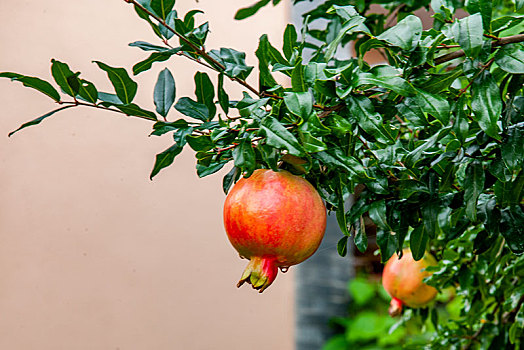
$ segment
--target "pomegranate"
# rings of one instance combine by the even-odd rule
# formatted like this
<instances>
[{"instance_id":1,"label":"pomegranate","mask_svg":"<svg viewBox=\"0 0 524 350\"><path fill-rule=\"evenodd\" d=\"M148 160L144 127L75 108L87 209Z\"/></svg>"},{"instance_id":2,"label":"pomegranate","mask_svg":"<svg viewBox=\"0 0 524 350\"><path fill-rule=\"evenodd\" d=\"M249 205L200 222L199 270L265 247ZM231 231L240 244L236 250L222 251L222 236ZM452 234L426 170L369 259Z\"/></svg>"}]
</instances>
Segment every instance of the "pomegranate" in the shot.
<instances>
[{"instance_id":1,"label":"pomegranate","mask_svg":"<svg viewBox=\"0 0 524 350\"><path fill-rule=\"evenodd\" d=\"M390 316L398 316L402 311L402 306L405 305L412 308L416 308L424 306L434 299L437 293L436 289L424 283L423 279L432 273L422 270L429 266L436 265L436 260L432 255L426 252L424 257L418 261L414 260L410 249L404 249L401 260L396 256L391 257L389 261L385 265L382 276L382 283L385 289L392 298L389 310Z\"/></svg>"},{"instance_id":2,"label":"pomegranate","mask_svg":"<svg viewBox=\"0 0 524 350\"><path fill-rule=\"evenodd\" d=\"M285 273L290 266L300 263L310 257L317 249L323 237L326 225L326 209L317 191L307 180L286 171L275 171L264 169L258 169L248 178L243 178L238 181L227 196L224 206L224 223L226 232L231 243L241 257L251 260L236 287L242 286L246 282L250 283L253 288L263 292L275 280L279 268Z\"/></svg>"}]
</instances>

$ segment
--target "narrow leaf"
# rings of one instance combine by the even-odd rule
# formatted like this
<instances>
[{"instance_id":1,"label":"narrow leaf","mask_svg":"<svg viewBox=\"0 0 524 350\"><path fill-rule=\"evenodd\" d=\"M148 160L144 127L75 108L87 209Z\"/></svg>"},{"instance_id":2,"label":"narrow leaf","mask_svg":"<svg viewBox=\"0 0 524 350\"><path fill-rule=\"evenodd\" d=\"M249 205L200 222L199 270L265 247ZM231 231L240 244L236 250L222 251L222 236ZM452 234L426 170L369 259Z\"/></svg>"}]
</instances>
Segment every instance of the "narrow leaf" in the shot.
<instances>
[{"instance_id":1,"label":"narrow leaf","mask_svg":"<svg viewBox=\"0 0 524 350\"><path fill-rule=\"evenodd\" d=\"M73 73L70 69L68 65L54 59L50 62L52 62L51 70L53 77L57 83L65 93L72 97L76 97L79 91L80 87L80 82L78 78L78 74Z\"/></svg>"},{"instance_id":2,"label":"narrow leaf","mask_svg":"<svg viewBox=\"0 0 524 350\"><path fill-rule=\"evenodd\" d=\"M156 108L157 113L158 113L164 117L166 117L175 100L176 94L176 90L175 81L171 73L167 67L164 70L160 72L154 89L154 101Z\"/></svg>"},{"instance_id":3,"label":"narrow leaf","mask_svg":"<svg viewBox=\"0 0 524 350\"><path fill-rule=\"evenodd\" d=\"M23 124L17 129L13 131L8 134L9 137L15 133L27 127L39 124L40 123L45 119L51 116L57 112L64 110L68 108L75 107L74 105L69 105L54 110L45 114L42 116L29 122Z\"/></svg>"},{"instance_id":4,"label":"narrow leaf","mask_svg":"<svg viewBox=\"0 0 524 350\"><path fill-rule=\"evenodd\" d=\"M269 4L270 0L260 0L253 5L249 7L238 10L234 18L237 20L241 20L252 16L257 13L260 9L268 4Z\"/></svg>"},{"instance_id":5,"label":"narrow leaf","mask_svg":"<svg viewBox=\"0 0 524 350\"><path fill-rule=\"evenodd\" d=\"M172 164L176 156L182 152L183 148L177 144L173 145L166 150L156 156L155 164L151 173L150 177L151 181L163 168L167 167Z\"/></svg>"},{"instance_id":6,"label":"narrow leaf","mask_svg":"<svg viewBox=\"0 0 524 350\"><path fill-rule=\"evenodd\" d=\"M413 259L417 261L423 258L425 253L428 240L428 234L425 225L421 224L414 229L411 233L410 238L410 248L412 253Z\"/></svg>"},{"instance_id":7,"label":"narrow leaf","mask_svg":"<svg viewBox=\"0 0 524 350\"><path fill-rule=\"evenodd\" d=\"M25 76L17 73L7 72L0 73L0 78L4 77L5 78L9 78L13 81L17 81L21 82L24 86L29 87L41 92L50 97L57 102L61 101L60 100L60 95L53 86L49 83L41 79L35 77Z\"/></svg>"},{"instance_id":8,"label":"narrow leaf","mask_svg":"<svg viewBox=\"0 0 524 350\"><path fill-rule=\"evenodd\" d=\"M480 13L477 13L456 21L451 28L451 31L455 39L464 51L468 57L476 57L480 53L483 42L483 30L482 17Z\"/></svg>"},{"instance_id":9,"label":"narrow leaf","mask_svg":"<svg viewBox=\"0 0 524 350\"><path fill-rule=\"evenodd\" d=\"M111 82L119 99L125 104L131 103L135 96L137 91L138 86L137 83L132 80L124 68L117 68L111 67L103 63L98 61L93 61L98 65L100 69L106 71Z\"/></svg>"},{"instance_id":10,"label":"narrow leaf","mask_svg":"<svg viewBox=\"0 0 524 350\"><path fill-rule=\"evenodd\" d=\"M477 214L477 201L484 188L485 176L484 170L482 164L478 162L472 162L466 169L466 174L464 182L464 200L466 207L466 214L469 219L476 222Z\"/></svg>"},{"instance_id":11,"label":"narrow leaf","mask_svg":"<svg viewBox=\"0 0 524 350\"><path fill-rule=\"evenodd\" d=\"M409 15L396 25L394 27L390 28L378 36L377 39L384 41L390 44L401 48L408 51L413 50L417 45L421 37L423 28L421 20L417 16Z\"/></svg>"},{"instance_id":12,"label":"narrow leaf","mask_svg":"<svg viewBox=\"0 0 524 350\"><path fill-rule=\"evenodd\" d=\"M498 123L498 121L501 115L503 106L498 85L488 71L484 71L475 81L471 88L472 90L472 96L471 107L474 113L474 118L482 129L490 136L497 139L500 139L499 133L500 129Z\"/></svg>"},{"instance_id":13,"label":"narrow leaf","mask_svg":"<svg viewBox=\"0 0 524 350\"><path fill-rule=\"evenodd\" d=\"M290 154L298 156L303 156L305 152L304 148L300 144L294 135L290 132L276 119L272 117L266 117L262 122L260 126L260 130L262 134L266 136L266 143L271 146L278 148L283 148L288 150Z\"/></svg>"},{"instance_id":14,"label":"narrow leaf","mask_svg":"<svg viewBox=\"0 0 524 350\"><path fill-rule=\"evenodd\" d=\"M210 118L214 117L216 113L216 106L214 100L215 96L214 87L207 73L197 72L194 77L195 83L195 94L198 102L207 106L209 111Z\"/></svg>"},{"instance_id":15,"label":"narrow leaf","mask_svg":"<svg viewBox=\"0 0 524 350\"><path fill-rule=\"evenodd\" d=\"M165 20L170 12L171 12L174 6L175 2L175 0L152 0L150 4L152 10L160 17Z\"/></svg>"},{"instance_id":16,"label":"narrow leaf","mask_svg":"<svg viewBox=\"0 0 524 350\"><path fill-rule=\"evenodd\" d=\"M498 66L505 71L509 73L518 74L524 74L524 44L520 43L515 43L513 44L505 45L498 51L495 57L495 61Z\"/></svg>"}]
</instances>

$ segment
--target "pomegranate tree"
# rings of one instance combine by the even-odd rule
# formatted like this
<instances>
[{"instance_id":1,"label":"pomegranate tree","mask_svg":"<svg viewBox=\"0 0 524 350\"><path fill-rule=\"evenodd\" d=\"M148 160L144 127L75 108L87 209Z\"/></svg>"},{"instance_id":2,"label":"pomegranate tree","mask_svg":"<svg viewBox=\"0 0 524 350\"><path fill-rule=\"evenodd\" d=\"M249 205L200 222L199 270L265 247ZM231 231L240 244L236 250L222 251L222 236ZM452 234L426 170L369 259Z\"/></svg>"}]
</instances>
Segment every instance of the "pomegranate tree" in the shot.
<instances>
[{"instance_id":1,"label":"pomegranate tree","mask_svg":"<svg viewBox=\"0 0 524 350\"><path fill-rule=\"evenodd\" d=\"M422 280L432 274L424 269L429 266L436 265L437 262L433 256L427 252L421 260L415 261L409 249L404 249L400 259L396 256L391 257L384 267L382 278L382 283L385 289L392 298L389 310L390 316L398 316L402 311L403 304L413 308L418 308L426 305L434 299L437 293L435 288L424 283Z\"/></svg>"},{"instance_id":2,"label":"pomegranate tree","mask_svg":"<svg viewBox=\"0 0 524 350\"><path fill-rule=\"evenodd\" d=\"M237 286L239 287L246 282L250 283L252 287L262 292L269 287L276 277L279 267L284 273L291 266L302 262L312 255L317 249L323 237L326 225L326 209L317 191L307 180L286 171L275 171L264 169L258 169L248 178L241 178L232 189L225 200L224 209L224 223L226 232L231 243L241 256L250 260Z\"/></svg>"}]
</instances>

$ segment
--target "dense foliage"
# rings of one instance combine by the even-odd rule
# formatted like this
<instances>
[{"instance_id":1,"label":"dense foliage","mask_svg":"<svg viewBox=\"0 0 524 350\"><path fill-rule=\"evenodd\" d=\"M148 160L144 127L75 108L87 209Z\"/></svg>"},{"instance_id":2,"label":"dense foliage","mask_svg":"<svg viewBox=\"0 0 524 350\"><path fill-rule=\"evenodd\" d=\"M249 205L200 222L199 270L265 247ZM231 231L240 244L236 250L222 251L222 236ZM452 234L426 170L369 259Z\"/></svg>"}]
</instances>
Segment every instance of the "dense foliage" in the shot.
<instances>
[{"instance_id":1,"label":"dense foliage","mask_svg":"<svg viewBox=\"0 0 524 350\"><path fill-rule=\"evenodd\" d=\"M408 244L417 260L430 249L440 262L428 282L440 290L453 286L461 301L459 318L447 319L428 311L436 328L429 341L433 348L520 348L524 327L524 214L523 207L524 95L524 42L522 9L524 1L447 0L401 1L328 0L306 15L300 34L292 24L285 29L282 51L274 47L265 35L260 36L257 70L245 62L245 54L231 48L207 49L205 45L210 25L201 22L198 9L183 15L174 10L175 0L123 0L132 5L140 18L148 22L159 39L159 44L136 42L129 44L150 54L131 69L134 76L148 70L154 63L167 61L175 55L185 56L206 69L195 74L195 96L176 99L175 81L168 67L160 73L154 91L155 113L132 103L138 87L124 68L115 68L101 62L95 62L108 76L116 92L103 93L64 63L53 59L51 73L62 94L45 80L14 73L0 73L0 77L6 77L44 93L61 106L15 130L37 124L61 110L76 107L89 107L113 111L153 122L153 136L169 134L174 144L158 155L150 177L171 164L187 145L196 152L198 176L208 176L232 162L233 168L224 178L224 192L241 176L249 176L256 168L286 169L306 177L317 188L337 218L343 235L339 243L339 253L345 255L351 239L361 252L368 247L364 221L368 216L378 227L377 240L383 262ZM426 30L413 11L430 5L435 12L433 26ZM230 100L223 81L229 78L246 88L242 100ZM354 59L337 60L337 50L354 40ZM372 67L363 58L372 49L382 54L386 63ZM237 13L238 19L248 17L271 1L263 0ZM370 3L382 3L389 13L369 13ZM259 84L255 88L245 79L256 72ZM351 208L344 207L350 194L357 200ZM459 20L454 15L462 8L468 12Z\"/></svg>"}]
</instances>

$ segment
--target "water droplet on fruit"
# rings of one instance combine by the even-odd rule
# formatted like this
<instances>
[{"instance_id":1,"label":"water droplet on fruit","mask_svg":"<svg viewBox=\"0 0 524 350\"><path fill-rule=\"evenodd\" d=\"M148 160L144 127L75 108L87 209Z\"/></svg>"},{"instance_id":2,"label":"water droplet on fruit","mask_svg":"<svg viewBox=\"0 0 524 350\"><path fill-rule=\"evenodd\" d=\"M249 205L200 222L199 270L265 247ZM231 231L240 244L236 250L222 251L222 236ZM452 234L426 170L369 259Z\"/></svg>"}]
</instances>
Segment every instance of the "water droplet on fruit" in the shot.
<instances>
[{"instance_id":1,"label":"water droplet on fruit","mask_svg":"<svg viewBox=\"0 0 524 350\"><path fill-rule=\"evenodd\" d=\"M286 273L289 269L289 267L287 266L280 266L279 269L280 269L282 273Z\"/></svg>"}]
</instances>

